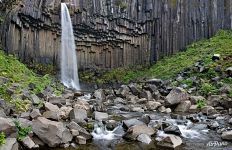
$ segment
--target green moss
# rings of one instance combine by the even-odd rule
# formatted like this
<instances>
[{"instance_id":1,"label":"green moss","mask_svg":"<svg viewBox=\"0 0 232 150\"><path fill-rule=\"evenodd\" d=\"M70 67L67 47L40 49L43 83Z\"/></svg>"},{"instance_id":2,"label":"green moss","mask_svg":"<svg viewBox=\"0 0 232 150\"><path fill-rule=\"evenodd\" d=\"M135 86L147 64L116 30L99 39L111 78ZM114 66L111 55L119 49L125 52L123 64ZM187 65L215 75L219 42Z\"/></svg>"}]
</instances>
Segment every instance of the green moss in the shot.
<instances>
[{"instance_id":1,"label":"green moss","mask_svg":"<svg viewBox=\"0 0 232 150\"><path fill-rule=\"evenodd\" d=\"M14 121L15 125L17 129L17 138L20 142L21 141L27 136L28 136L28 134L32 131L32 127L30 126L26 127L22 127L22 126L18 121Z\"/></svg>"},{"instance_id":2,"label":"green moss","mask_svg":"<svg viewBox=\"0 0 232 150\"><path fill-rule=\"evenodd\" d=\"M216 87L213 85L209 83L203 83L201 86L200 91L203 95L216 94L218 93L218 91L217 87Z\"/></svg>"},{"instance_id":3,"label":"green moss","mask_svg":"<svg viewBox=\"0 0 232 150\"><path fill-rule=\"evenodd\" d=\"M0 135L0 146L6 143L6 137L4 132L1 132Z\"/></svg>"}]
</instances>

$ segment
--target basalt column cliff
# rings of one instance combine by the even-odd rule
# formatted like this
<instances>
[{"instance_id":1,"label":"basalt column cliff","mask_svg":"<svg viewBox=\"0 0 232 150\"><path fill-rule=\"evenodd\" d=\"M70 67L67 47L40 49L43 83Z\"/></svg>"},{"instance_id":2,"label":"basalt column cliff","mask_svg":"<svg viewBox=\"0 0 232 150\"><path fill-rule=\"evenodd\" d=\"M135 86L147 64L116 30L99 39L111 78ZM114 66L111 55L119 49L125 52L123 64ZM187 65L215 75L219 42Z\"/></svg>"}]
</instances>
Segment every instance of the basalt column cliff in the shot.
<instances>
[{"instance_id":1,"label":"basalt column cliff","mask_svg":"<svg viewBox=\"0 0 232 150\"><path fill-rule=\"evenodd\" d=\"M232 25L232 0L69 0L65 0L61 2L69 2L69 6L75 33L75 41L78 54L78 64L80 68L112 68L142 64L149 64L163 57L177 52L183 49L189 44L202 38L207 38L213 35L220 29L231 29ZM57 64L59 60L59 54L61 39L60 8L61 0L21 0L6 15L6 21L2 24L0 37L2 45L5 51L18 55L22 61L29 63L34 63Z\"/></svg>"}]
</instances>

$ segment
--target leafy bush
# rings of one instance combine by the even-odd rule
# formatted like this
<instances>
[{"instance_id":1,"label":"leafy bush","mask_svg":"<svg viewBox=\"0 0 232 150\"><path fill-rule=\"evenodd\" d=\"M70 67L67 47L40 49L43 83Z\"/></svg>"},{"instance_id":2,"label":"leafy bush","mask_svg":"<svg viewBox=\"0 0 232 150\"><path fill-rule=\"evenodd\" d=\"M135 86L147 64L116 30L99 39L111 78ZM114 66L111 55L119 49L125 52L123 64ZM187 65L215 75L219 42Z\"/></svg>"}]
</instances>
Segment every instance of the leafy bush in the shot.
<instances>
[{"instance_id":1,"label":"leafy bush","mask_svg":"<svg viewBox=\"0 0 232 150\"><path fill-rule=\"evenodd\" d=\"M203 95L216 94L217 94L218 91L216 87L213 85L209 83L203 83L201 86L200 91Z\"/></svg>"},{"instance_id":2,"label":"leafy bush","mask_svg":"<svg viewBox=\"0 0 232 150\"><path fill-rule=\"evenodd\" d=\"M23 100L18 98L15 99L10 101L10 103L12 103L15 107L17 112L24 112L28 111L31 105L31 101L27 100Z\"/></svg>"},{"instance_id":3,"label":"leafy bush","mask_svg":"<svg viewBox=\"0 0 232 150\"><path fill-rule=\"evenodd\" d=\"M18 121L14 121L15 124L17 129L17 138L20 142L21 141L32 131L32 127L31 126L27 127L22 127Z\"/></svg>"},{"instance_id":4,"label":"leafy bush","mask_svg":"<svg viewBox=\"0 0 232 150\"><path fill-rule=\"evenodd\" d=\"M3 131L2 133L1 131L0 136L0 146L6 143L6 137Z\"/></svg>"},{"instance_id":5,"label":"leafy bush","mask_svg":"<svg viewBox=\"0 0 232 150\"><path fill-rule=\"evenodd\" d=\"M205 105L206 107L206 102L203 100L198 100L197 103L197 108L198 108L202 109Z\"/></svg>"}]
</instances>

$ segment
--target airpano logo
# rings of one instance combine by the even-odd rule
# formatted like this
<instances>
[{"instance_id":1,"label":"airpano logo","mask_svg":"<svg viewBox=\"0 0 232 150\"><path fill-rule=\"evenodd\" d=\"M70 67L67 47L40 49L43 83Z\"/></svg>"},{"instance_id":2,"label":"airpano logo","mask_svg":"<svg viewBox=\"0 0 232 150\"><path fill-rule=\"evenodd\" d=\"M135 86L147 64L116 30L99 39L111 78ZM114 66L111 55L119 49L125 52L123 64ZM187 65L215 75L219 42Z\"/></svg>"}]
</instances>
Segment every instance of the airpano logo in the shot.
<instances>
[{"instance_id":1,"label":"airpano logo","mask_svg":"<svg viewBox=\"0 0 232 150\"><path fill-rule=\"evenodd\" d=\"M228 142L224 141L210 141L207 143L207 147L221 147L229 145L228 144Z\"/></svg>"}]
</instances>

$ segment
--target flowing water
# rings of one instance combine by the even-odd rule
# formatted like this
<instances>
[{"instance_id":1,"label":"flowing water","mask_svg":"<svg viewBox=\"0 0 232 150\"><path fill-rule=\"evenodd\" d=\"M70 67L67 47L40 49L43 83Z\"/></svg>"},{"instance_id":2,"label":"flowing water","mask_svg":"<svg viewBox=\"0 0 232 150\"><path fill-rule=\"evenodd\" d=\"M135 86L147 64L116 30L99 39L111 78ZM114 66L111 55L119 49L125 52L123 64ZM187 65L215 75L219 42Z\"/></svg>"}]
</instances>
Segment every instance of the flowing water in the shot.
<instances>
[{"instance_id":1,"label":"flowing water","mask_svg":"<svg viewBox=\"0 0 232 150\"><path fill-rule=\"evenodd\" d=\"M61 3L61 23L62 27L61 46L61 80L64 85L69 88L72 88L78 90L80 89L78 73L77 59L76 52L73 30L72 24L70 16L69 11L66 4L65 3Z\"/></svg>"}]
</instances>

